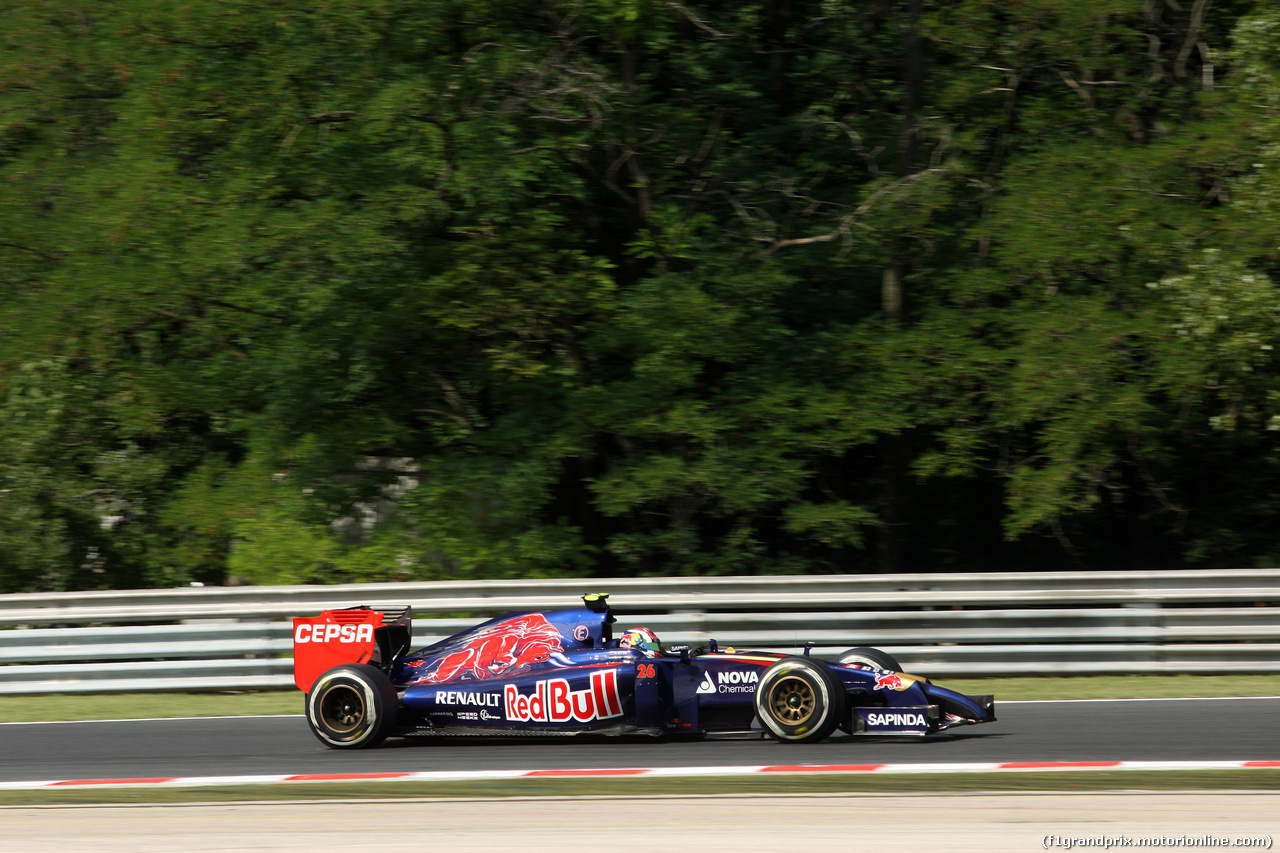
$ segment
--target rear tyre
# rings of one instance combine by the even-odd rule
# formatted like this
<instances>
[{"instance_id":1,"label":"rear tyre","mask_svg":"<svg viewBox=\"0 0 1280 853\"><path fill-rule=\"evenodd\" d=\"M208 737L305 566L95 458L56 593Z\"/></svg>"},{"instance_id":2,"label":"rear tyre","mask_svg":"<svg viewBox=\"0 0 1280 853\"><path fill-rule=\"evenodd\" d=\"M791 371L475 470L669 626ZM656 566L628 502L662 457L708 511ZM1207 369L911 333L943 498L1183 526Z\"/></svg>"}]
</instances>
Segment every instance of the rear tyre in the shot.
<instances>
[{"instance_id":1,"label":"rear tyre","mask_svg":"<svg viewBox=\"0 0 1280 853\"><path fill-rule=\"evenodd\" d=\"M756 689L754 700L756 713L764 728L776 741L792 743L804 743L821 741L831 735L840 723L845 711L844 686L823 662L804 657L787 657L770 666L761 677Z\"/></svg>"},{"instance_id":2,"label":"rear tyre","mask_svg":"<svg viewBox=\"0 0 1280 853\"><path fill-rule=\"evenodd\" d=\"M373 747L385 740L395 726L399 702L397 694L388 677L377 668L364 664L347 664L328 670L316 680L306 698L306 717L311 730L322 743L333 749L353 749Z\"/></svg>"},{"instance_id":3,"label":"rear tyre","mask_svg":"<svg viewBox=\"0 0 1280 853\"><path fill-rule=\"evenodd\" d=\"M867 665L878 669L899 672L903 671L902 667L894 657L881 650L868 647L856 647L843 652L837 659L839 663L844 664L854 663Z\"/></svg>"}]
</instances>

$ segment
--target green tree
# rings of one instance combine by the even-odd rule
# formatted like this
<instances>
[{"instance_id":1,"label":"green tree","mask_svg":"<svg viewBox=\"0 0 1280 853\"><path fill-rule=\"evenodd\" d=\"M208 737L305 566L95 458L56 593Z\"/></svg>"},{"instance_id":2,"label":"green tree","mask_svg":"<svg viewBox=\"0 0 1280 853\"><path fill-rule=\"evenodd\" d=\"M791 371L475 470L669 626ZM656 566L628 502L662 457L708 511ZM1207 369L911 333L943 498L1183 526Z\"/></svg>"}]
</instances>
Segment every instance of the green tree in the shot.
<instances>
[{"instance_id":1,"label":"green tree","mask_svg":"<svg viewBox=\"0 0 1280 853\"><path fill-rule=\"evenodd\" d=\"M1175 3L957 0L662 2L284 2L8 2L0 42L0 400L0 585L15 589L228 581L288 582L507 575L857 571L974 567L1205 565L1270 560L1275 457L1274 308L1277 13L1247 0Z\"/></svg>"}]
</instances>

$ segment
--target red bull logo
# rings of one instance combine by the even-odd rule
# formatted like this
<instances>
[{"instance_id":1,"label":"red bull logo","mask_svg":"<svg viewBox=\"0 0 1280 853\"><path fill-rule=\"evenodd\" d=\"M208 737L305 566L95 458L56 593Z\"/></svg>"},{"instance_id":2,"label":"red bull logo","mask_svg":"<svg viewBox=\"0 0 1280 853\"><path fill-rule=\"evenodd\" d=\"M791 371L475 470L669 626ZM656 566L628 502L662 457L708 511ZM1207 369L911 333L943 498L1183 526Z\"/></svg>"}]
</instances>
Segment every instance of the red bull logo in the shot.
<instances>
[{"instance_id":1,"label":"red bull logo","mask_svg":"<svg viewBox=\"0 0 1280 853\"><path fill-rule=\"evenodd\" d=\"M536 613L511 618L487 627L474 634L464 647L445 655L437 661L433 669L415 683L445 683L464 678L487 679L515 673L533 664L548 660L552 653L563 651L559 631L542 615Z\"/></svg>"},{"instance_id":2,"label":"red bull logo","mask_svg":"<svg viewBox=\"0 0 1280 853\"><path fill-rule=\"evenodd\" d=\"M622 715L621 699L618 691L616 671L592 672L589 688L573 692L567 679L557 678L537 682L533 695L522 695L514 684L504 686L504 710L507 721L566 723L572 721L584 723Z\"/></svg>"},{"instance_id":3,"label":"red bull logo","mask_svg":"<svg viewBox=\"0 0 1280 853\"><path fill-rule=\"evenodd\" d=\"M910 686L910 682L906 680L898 673L886 673L876 677L875 689L889 689L897 691L901 691L906 689Z\"/></svg>"}]
</instances>

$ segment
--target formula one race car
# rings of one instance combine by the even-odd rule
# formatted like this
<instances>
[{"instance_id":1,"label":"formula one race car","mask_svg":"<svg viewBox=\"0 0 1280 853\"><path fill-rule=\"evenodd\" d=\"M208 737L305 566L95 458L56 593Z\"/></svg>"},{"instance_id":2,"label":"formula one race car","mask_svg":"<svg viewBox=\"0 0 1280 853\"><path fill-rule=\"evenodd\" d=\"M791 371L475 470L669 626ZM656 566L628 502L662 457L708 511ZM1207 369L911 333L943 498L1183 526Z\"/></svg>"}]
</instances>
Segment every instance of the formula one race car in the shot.
<instances>
[{"instance_id":1,"label":"formula one race car","mask_svg":"<svg viewBox=\"0 0 1280 853\"><path fill-rule=\"evenodd\" d=\"M585 595L580 609L507 613L412 653L410 608L342 608L294 621L295 683L306 695L306 718L317 739L333 749L373 747L389 736L624 734L767 734L782 742L822 741L839 728L852 735L930 735L953 727L995 721L993 696L966 696L905 673L889 654L870 648L851 649L834 661L799 655L721 648L713 639L706 650L673 645L664 650L650 630L635 627L613 638L614 619L605 594Z\"/></svg>"}]
</instances>

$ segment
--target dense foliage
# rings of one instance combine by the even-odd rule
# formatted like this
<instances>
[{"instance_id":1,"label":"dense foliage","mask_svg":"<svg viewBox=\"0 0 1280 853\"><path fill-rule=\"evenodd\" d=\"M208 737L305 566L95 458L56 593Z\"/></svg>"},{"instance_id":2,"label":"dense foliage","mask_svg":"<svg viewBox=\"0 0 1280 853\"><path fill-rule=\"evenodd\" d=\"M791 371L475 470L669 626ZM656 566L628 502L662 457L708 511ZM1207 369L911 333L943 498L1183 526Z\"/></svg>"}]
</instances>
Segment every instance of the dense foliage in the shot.
<instances>
[{"instance_id":1,"label":"dense foliage","mask_svg":"<svg viewBox=\"0 0 1280 853\"><path fill-rule=\"evenodd\" d=\"M1280 560L1280 379L1274 349L1280 317L1280 10L1251 0L323 0L0 0L0 591L227 582L271 583L517 575L774 573L1255 565Z\"/></svg>"}]
</instances>

